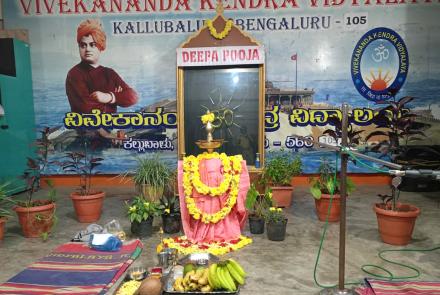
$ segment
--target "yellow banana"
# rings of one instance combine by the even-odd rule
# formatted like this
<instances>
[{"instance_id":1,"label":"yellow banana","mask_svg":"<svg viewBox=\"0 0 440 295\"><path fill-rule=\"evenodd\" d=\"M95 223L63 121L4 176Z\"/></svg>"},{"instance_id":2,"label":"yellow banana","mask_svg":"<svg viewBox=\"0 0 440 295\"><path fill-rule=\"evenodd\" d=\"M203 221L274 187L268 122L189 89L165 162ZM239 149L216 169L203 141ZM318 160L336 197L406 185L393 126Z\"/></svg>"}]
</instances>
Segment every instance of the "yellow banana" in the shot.
<instances>
[{"instance_id":1,"label":"yellow banana","mask_svg":"<svg viewBox=\"0 0 440 295\"><path fill-rule=\"evenodd\" d=\"M223 270L221 265L218 265L216 271L217 276L219 280L218 279L219 283L218 289L220 289L229 290L229 286L224 276Z\"/></svg>"},{"instance_id":2,"label":"yellow banana","mask_svg":"<svg viewBox=\"0 0 440 295\"><path fill-rule=\"evenodd\" d=\"M194 282L193 282L189 284L188 289L190 291L194 291L198 290L198 284Z\"/></svg>"},{"instance_id":3,"label":"yellow banana","mask_svg":"<svg viewBox=\"0 0 440 295\"><path fill-rule=\"evenodd\" d=\"M192 282L198 282L198 281L202 276L204 272L205 271L201 268L200 268L198 269L197 269L195 273L189 277Z\"/></svg>"},{"instance_id":4,"label":"yellow banana","mask_svg":"<svg viewBox=\"0 0 440 295\"><path fill-rule=\"evenodd\" d=\"M243 268L242 267L238 262L231 258L230 259L229 257L228 262L232 264L233 267L238 273L241 277L245 278L247 275Z\"/></svg>"},{"instance_id":5,"label":"yellow banana","mask_svg":"<svg viewBox=\"0 0 440 295\"><path fill-rule=\"evenodd\" d=\"M213 290L214 289L219 289L220 287L219 278L218 280L217 273L217 266L219 266L215 263L213 264L211 264L209 268L209 274L208 279Z\"/></svg>"},{"instance_id":6,"label":"yellow banana","mask_svg":"<svg viewBox=\"0 0 440 295\"><path fill-rule=\"evenodd\" d=\"M173 285L174 290L177 291L184 291L183 283L183 279L184 278L180 277L176 279Z\"/></svg>"},{"instance_id":7,"label":"yellow banana","mask_svg":"<svg viewBox=\"0 0 440 295\"><path fill-rule=\"evenodd\" d=\"M223 269L223 273L225 280L226 280L229 287L229 291L236 291L237 289L237 287L227 267L225 266L223 266L222 269Z\"/></svg>"},{"instance_id":8,"label":"yellow banana","mask_svg":"<svg viewBox=\"0 0 440 295\"><path fill-rule=\"evenodd\" d=\"M199 285L204 286L208 284L208 282L209 268L208 270L207 268L203 270L203 273L201 277L198 281L198 283Z\"/></svg>"},{"instance_id":9,"label":"yellow banana","mask_svg":"<svg viewBox=\"0 0 440 295\"><path fill-rule=\"evenodd\" d=\"M189 281L191 276L195 275L195 271L193 270L192 270L188 272L187 273L184 277L185 282L186 281Z\"/></svg>"},{"instance_id":10,"label":"yellow banana","mask_svg":"<svg viewBox=\"0 0 440 295\"><path fill-rule=\"evenodd\" d=\"M183 278L182 285L185 289L190 283L189 276L186 276Z\"/></svg>"},{"instance_id":11,"label":"yellow banana","mask_svg":"<svg viewBox=\"0 0 440 295\"><path fill-rule=\"evenodd\" d=\"M232 265L233 264L229 262L231 261L227 261L226 265L227 269L229 272L231 276L238 284L243 285L244 283L244 279Z\"/></svg>"},{"instance_id":12,"label":"yellow banana","mask_svg":"<svg viewBox=\"0 0 440 295\"><path fill-rule=\"evenodd\" d=\"M212 290L212 289L210 285L207 285L200 288L201 293L202 292L206 292L205 293L213 291Z\"/></svg>"},{"instance_id":13,"label":"yellow banana","mask_svg":"<svg viewBox=\"0 0 440 295\"><path fill-rule=\"evenodd\" d=\"M210 285L207 285L202 287L201 286L200 291L201 291L205 293L213 291L212 290L212 289Z\"/></svg>"}]
</instances>

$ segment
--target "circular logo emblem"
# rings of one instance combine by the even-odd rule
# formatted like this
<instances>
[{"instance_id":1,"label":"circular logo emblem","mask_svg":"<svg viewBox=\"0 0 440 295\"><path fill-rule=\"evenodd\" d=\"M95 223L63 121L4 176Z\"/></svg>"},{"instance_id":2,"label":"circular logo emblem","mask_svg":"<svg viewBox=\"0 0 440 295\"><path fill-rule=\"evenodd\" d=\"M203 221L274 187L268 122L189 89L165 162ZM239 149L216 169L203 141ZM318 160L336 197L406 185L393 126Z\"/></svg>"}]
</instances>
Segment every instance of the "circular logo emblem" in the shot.
<instances>
[{"instance_id":1,"label":"circular logo emblem","mask_svg":"<svg viewBox=\"0 0 440 295\"><path fill-rule=\"evenodd\" d=\"M409 64L407 48L402 38L394 31L388 28L381 28L370 29L358 42L353 52L351 62L351 74L355 87L362 96L371 101L381 101L388 100L398 92L406 80Z\"/></svg>"}]
</instances>

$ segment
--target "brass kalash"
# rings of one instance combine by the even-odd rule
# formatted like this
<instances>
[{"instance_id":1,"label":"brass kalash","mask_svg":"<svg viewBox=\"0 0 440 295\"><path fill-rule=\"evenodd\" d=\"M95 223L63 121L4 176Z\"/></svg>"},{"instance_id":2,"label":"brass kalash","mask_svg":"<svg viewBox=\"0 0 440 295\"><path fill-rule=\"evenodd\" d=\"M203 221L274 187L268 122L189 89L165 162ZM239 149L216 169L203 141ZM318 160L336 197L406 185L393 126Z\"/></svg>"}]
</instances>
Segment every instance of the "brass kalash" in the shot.
<instances>
[{"instance_id":1,"label":"brass kalash","mask_svg":"<svg viewBox=\"0 0 440 295\"><path fill-rule=\"evenodd\" d=\"M213 139L213 137L212 133L213 133L215 128L210 120L205 125L205 129L207 133L207 139L205 140L198 140L195 142L197 146L201 149L207 150L208 153L212 153L215 149L221 147L224 142L224 139ZM207 115L212 114L208 109L205 114Z\"/></svg>"}]
</instances>

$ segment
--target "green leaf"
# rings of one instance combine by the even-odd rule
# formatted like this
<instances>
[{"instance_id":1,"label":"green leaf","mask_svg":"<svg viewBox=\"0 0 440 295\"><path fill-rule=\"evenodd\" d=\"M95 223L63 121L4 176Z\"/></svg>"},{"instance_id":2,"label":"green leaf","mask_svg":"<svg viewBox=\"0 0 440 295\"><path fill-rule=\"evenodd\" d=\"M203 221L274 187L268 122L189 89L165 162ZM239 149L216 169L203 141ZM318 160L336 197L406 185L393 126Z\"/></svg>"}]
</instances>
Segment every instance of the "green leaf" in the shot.
<instances>
[{"instance_id":1,"label":"green leaf","mask_svg":"<svg viewBox=\"0 0 440 295\"><path fill-rule=\"evenodd\" d=\"M253 183L247 193L245 204L246 208L249 210L253 210L256 200L257 200L258 192L255 187Z\"/></svg>"},{"instance_id":2,"label":"green leaf","mask_svg":"<svg viewBox=\"0 0 440 295\"><path fill-rule=\"evenodd\" d=\"M310 187L310 191L314 198L319 200L321 197L321 193L322 195L320 188L315 186L311 186L313 187Z\"/></svg>"},{"instance_id":3,"label":"green leaf","mask_svg":"<svg viewBox=\"0 0 440 295\"><path fill-rule=\"evenodd\" d=\"M328 179L326 183L326 187L329 193L332 195L335 193L336 186L335 184L335 180L333 179Z\"/></svg>"},{"instance_id":4,"label":"green leaf","mask_svg":"<svg viewBox=\"0 0 440 295\"><path fill-rule=\"evenodd\" d=\"M40 234L40 238L41 237L43 241L47 241L49 235L48 232L43 232Z\"/></svg>"}]
</instances>

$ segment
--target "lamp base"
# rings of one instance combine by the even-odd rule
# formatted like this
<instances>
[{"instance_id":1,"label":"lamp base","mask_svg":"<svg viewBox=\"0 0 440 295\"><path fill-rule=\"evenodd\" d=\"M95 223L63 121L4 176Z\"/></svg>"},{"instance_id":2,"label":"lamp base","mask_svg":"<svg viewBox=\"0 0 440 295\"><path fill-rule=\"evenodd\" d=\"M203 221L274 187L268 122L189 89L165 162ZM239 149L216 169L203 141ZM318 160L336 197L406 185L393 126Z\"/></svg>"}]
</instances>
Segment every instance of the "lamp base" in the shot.
<instances>
[{"instance_id":1,"label":"lamp base","mask_svg":"<svg viewBox=\"0 0 440 295\"><path fill-rule=\"evenodd\" d=\"M327 288L320 291L319 295L358 295L358 293L351 289L343 289L341 290L337 287L333 287L335 288Z\"/></svg>"}]
</instances>

